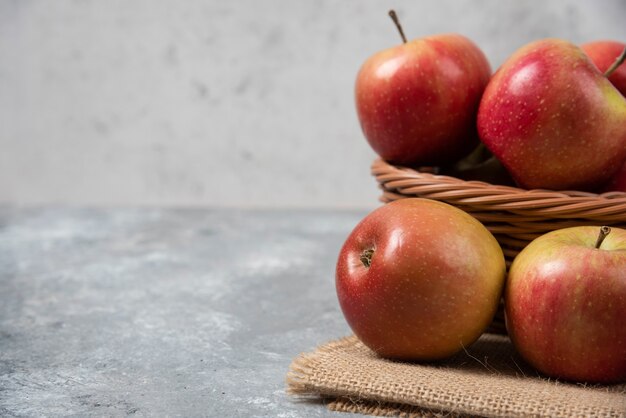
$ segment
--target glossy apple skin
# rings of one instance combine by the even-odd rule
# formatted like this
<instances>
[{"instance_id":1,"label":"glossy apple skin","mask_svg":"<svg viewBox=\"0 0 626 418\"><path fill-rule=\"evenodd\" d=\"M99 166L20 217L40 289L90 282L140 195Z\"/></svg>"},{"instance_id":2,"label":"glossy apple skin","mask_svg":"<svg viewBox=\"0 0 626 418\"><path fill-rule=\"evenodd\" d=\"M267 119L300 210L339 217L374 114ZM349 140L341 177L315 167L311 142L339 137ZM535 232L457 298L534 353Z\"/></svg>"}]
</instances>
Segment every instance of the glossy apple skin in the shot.
<instances>
[{"instance_id":1,"label":"glossy apple skin","mask_svg":"<svg viewBox=\"0 0 626 418\"><path fill-rule=\"evenodd\" d=\"M485 56L475 44L464 36L453 34L441 34L411 41L377 53L368 59L362 66L357 76L355 88L355 98L358 117L364 134L374 151L387 161L405 165L437 165L454 162L472 150L478 142L475 118L481 96L491 74L490 66Z\"/></svg>"},{"instance_id":2,"label":"glossy apple skin","mask_svg":"<svg viewBox=\"0 0 626 418\"><path fill-rule=\"evenodd\" d=\"M566 41L555 39L547 39L531 43L514 53L495 74L485 90L478 113L478 128L481 139L492 153L503 163L519 186L530 189L575 190L594 190L610 179L626 159L626 100L592 63L580 48Z\"/></svg>"},{"instance_id":3,"label":"glossy apple skin","mask_svg":"<svg viewBox=\"0 0 626 418\"><path fill-rule=\"evenodd\" d=\"M599 40L581 45L581 47L598 69L603 73L612 65L626 47L626 43L608 40ZM620 91L623 96L626 96L626 64L621 64L608 78L611 83Z\"/></svg>"},{"instance_id":4,"label":"glossy apple skin","mask_svg":"<svg viewBox=\"0 0 626 418\"><path fill-rule=\"evenodd\" d=\"M600 40L581 45L581 47L598 69L603 73L610 67L621 53L626 47L626 43L609 40ZM601 192L619 191L626 192L626 161L620 169L602 188ZM626 98L626 64L623 64L616 69L608 79L620 92Z\"/></svg>"},{"instance_id":5,"label":"glossy apple skin","mask_svg":"<svg viewBox=\"0 0 626 418\"><path fill-rule=\"evenodd\" d=\"M353 331L364 344L383 357L407 360L431 360L445 358L472 344L490 323L496 311L504 284L505 265L503 253L498 243L485 227L466 213L447 204L423 199L411 198L393 202L375 210L360 222L351 233L340 252L336 270L336 289L340 305L346 319ZM366 267L360 259L362 253L369 249L374 250L370 266Z\"/></svg>"},{"instance_id":6,"label":"glossy apple skin","mask_svg":"<svg viewBox=\"0 0 626 418\"><path fill-rule=\"evenodd\" d=\"M520 354L534 367L547 375L571 381L608 383L626 381L626 231L614 227L599 249L594 249L600 227L576 227L555 231L542 236L530 243L515 259L510 269L505 290L505 314L508 333Z\"/></svg>"}]
</instances>

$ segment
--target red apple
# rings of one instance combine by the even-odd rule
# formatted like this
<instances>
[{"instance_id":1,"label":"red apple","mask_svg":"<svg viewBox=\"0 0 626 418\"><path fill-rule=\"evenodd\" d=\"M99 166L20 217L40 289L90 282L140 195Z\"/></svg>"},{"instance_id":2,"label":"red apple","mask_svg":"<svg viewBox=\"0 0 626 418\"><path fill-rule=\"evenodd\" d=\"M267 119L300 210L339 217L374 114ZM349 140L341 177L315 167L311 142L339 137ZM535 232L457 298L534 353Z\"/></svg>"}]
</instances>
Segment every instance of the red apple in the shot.
<instances>
[{"instance_id":1,"label":"red apple","mask_svg":"<svg viewBox=\"0 0 626 418\"><path fill-rule=\"evenodd\" d=\"M503 253L497 241L483 225L465 212L444 203L423 199L411 198L395 201L373 211L356 226L341 249L336 267L336 288L340 305L346 319L353 331L364 344L383 357L411 360L430 360L448 357L473 343L490 323L497 309L504 283L505 265Z\"/></svg>"},{"instance_id":2,"label":"red apple","mask_svg":"<svg viewBox=\"0 0 626 418\"><path fill-rule=\"evenodd\" d=\"M611 67L626 48L626 44L621 42L606 40L590 42L580 46L600 71L604 73ZM626 192L626 161L620 169L601 189L602 192L617 191ZM608 77L609 81L618 89L623 96L626 96L626 65L619 65Z\"/></svg>"},{"instance_id":3,"label":"red apple","mask_svg":"<svg viewBox=\"0 0 626 418\"><path fill-rule=\"evenodd\" d=\"M481 96L491 74L489 63L479 48L466 37L456 34L441 34L418 39L378 52L365 62L358 73L355 89L355 99L358 116L364 135L373 149L385 160L404 165L437 165L455 162L473 149L478 142L476 130L476 114Z\"/></svg>"},{"instance_id":4,"label":"red apple","mask_svg":"<svg viewBox=\"0 0 626 418\"><path fill-rule=\"evenodd\" d=\"M515 259L509 271L505 293L505 310L507 330L517 350L531 365L549 376L575 381L610 383L626 380L626 230L613 228L603 241L599 239L601 228L588 226L563 229L548 233L531 242ZM603 226L605 236L607 228Z\"/></svg>"},{"instance_id":5,"label":"red apple","mask_svg":"<svg viewBox=\"0 0 626 418\"><path fill-rule=\"evenodd\" d=\"M626 48L626 44L621 42L607 40L591 42L581 45L582 49L601 72L606 72ZM620 91L622 95L626 96L626 65L620 65L608 78L610 82Z\"/></svg>"},{"instance_id":6,"label":"red apple","mask_svg":"<svg viewBox=\"0 0 626 418\"><path fill-rule=\"evenodd\" d=\"M516 52L504 63L491 79L481 100L478 116L478 127L481 139L487 147L502 163L521 187L560 190L574 189L583 190L594 190L610 179L626 159L626 99L593 64L581 49L565 40L545 39L527 45Z\"/></svg>"},{"instance_id":7,"label":"red apple","mask_svg":"<svg viewBox=\"0 0 626 418\"><path fill-rule=\"evenodd\" d=\"M602 187L601 192L606 192L615 191L626 192L626 161L621 167L619 171Z\"/></svg>"}]
</instances>

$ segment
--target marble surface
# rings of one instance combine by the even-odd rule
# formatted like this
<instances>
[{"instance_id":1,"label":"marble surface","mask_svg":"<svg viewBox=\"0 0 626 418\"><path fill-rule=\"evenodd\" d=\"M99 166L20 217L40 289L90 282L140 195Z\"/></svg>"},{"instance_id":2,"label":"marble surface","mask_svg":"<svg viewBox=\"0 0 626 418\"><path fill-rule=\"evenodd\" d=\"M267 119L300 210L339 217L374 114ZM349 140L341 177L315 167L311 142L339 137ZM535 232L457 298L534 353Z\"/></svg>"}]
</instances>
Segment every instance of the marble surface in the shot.
<instances>
[{"instance_id":1,"label":"marble surface","mask_svg":"<svg viewBox=\"0 0 626 418\"><path fill-rule=\"evenodd\" d=\"M409 39L444 32L458 32L471 38L484 50L494 69L517 48L537 38L560 37L578 43L601 38L626 39L625 0L570 0L548 1L454 0L386 2L375 0L264 0L213 1L201 0L109 0L2 0L0 8L0 202L24 204L131 205L205 205L283 207L374 207L377 195L368 171L374 155L360 132L353 101L354 80L361 63L374 52L398 44L400 39L387 14L388 7L396 7Z\"/></svg>"},{"instance_id":2,"label":"marble surface","mask_svg":"<svg viewBox=\"0 0 626 418\"><path fill-rule=\"evenodd\" d=\"M285 377L291 360L299 353L350 332L337 304L334 288L334 266L341 243L365 213L345 211L276 211L209 209L68 209L58 208L20 209L5 207L0 210L0 417L50 416L313 417L349 415L329 412L321 403L298 401L285 393Z\"/></svg>"}]
</instances>

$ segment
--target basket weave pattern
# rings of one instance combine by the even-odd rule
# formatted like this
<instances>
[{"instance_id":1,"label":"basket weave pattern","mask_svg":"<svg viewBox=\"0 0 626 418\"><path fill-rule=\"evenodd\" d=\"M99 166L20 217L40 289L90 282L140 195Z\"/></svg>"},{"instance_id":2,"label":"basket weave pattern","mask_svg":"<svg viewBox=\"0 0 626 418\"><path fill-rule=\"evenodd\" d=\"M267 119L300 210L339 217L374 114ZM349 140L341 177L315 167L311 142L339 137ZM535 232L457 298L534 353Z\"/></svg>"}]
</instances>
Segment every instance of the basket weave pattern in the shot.
<instances>
[{"instance_id":1,"label":"basket weave pattern","mask_svg":"<svg viewBox=\"0 0 626 418\"><path fill-rule=\"evenodd\" d=\"M529 242L543 234L558 229L577 226L604 225L626 228L626 192L613 192L601 194L573 191L526 190L514 187L494 185L478 181L467 181L452 177L392 165L378 158L372 165L372 174L378 182L382 190L381 202L388 202L409 197L427 198L447 203L465 211L481 222L496 238L502 247L505 255L508 267L514 258Z\"/></svg>"}]
</instances>

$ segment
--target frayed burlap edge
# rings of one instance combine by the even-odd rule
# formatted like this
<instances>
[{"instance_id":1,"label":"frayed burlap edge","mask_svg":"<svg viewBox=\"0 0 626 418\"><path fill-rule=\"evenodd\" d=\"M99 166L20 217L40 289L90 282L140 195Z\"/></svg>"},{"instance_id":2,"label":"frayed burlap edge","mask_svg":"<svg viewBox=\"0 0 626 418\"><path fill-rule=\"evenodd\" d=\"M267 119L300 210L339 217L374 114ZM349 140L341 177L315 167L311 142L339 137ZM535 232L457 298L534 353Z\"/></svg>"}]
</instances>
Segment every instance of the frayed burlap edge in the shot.
<instances>
[{"instance_id":1,"label":"frayed burlap edge","mask_svg":"<svg viewBox=\"0 0 626 418\"><path fill-rule=\"evenodd\" d=\"M329 410L340 412L364 414L368 415L386 417L415 418L455 418L463 416L458 414L449 412L439 412L433 411L407 404L372 402L357 399L341 398L337 398L327 403L326 406Z\"/></svg>"},{"instance_id":2,"label":"frayed burlap edge","mask_svg":"<svg viewBox=\"0 0 626 418\"><path fill-rule=\"evenodd\" d=\"M328 408L332 410L382 416L424 417L477 415L482 416L546 416L563 417L576 415L626 417L626 385L619 385L599 387L568 384L532 375L529 368L524 370L512 359L519 371L513 377L500 375L496 367L491 366L486 355L483 362L475 356L480 356L480 351L465 353L493 373L493 383L485 373L474 383L472 373L465 373L462 361L458 370L453 368L393 362L379 358L361 344L355 337L351 336L330 342L318 347L316 351L299 355L291 364L287 377L287 389L290 394L306 397L321 397L325 399ZM450 373L450 388L429 388L429 376L440 377L441 372ZM495 386L495 394L486 386L484 395L480 392L476 393L476 387L486 382ZM394 376L388 374L402 370L404 377L399 381L394 381ZM487 336L487 341L497 341L500 345L505 336ZM458 379L462 380L471 393L465 396L462 384L459 391ZM416 384L415 375L419 378L427 377L418 382L419 390L411 391ZM526 399L525 395L531 396L542 395L535 399ZM428 396L421 397L426 386ZM376 375L379 368L382 374Z\"/></svg>"},{"instance_id":3,"label":"frayed burlap edge","mask_svg":"<svg viewBox=\"0 0 626 418\"><path fill-rule=\"evenodd\" d=\"M317 355L321 353L330 353L341 352L344 346L354 344L356 336L348 336L318 346L315 351L301 354L291 363L287 377L287 393L304 398L323 398L325 407L332 411L364 414L373 416L411 418L436 418L469 416L454 412L428 409L424 407L405 403L387 402L380 400L359 398L358 393L347 396L344 390L324 386L320 381L321 376L315 372L322 363Z\"/></svg>"}]
</instances>

